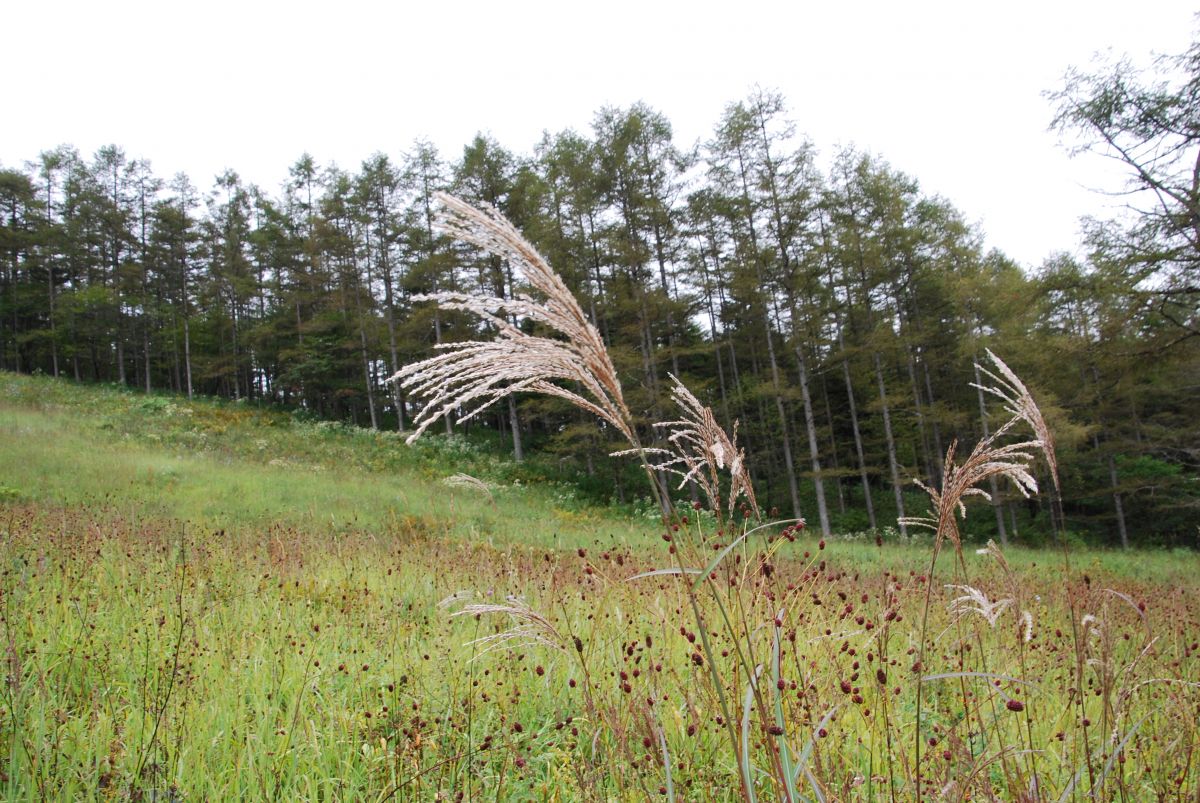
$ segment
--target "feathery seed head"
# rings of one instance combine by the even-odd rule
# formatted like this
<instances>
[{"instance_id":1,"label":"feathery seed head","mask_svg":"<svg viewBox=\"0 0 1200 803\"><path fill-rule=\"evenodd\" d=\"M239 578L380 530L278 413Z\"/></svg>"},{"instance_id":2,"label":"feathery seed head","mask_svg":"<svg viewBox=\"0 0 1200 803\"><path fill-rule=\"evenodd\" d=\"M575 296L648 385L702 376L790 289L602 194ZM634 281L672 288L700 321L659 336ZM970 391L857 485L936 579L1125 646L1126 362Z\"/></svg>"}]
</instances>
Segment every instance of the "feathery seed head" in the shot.
<instances>
[{"instance_id":1,"label":"feathery seed head","mask_svg":"<svg viewBox=\"0 0 1200 803\"><path fill-rule=\"evenodd\" d=\"M465 410L460 420L468 420L501 399L521 391L557 396L602 418L633 443L637 443L616 372L601 337L562 280L527 240L495 208L479 209L443 192L435 195L441 206L437 225L444 232L506 261L541 297L519 294L509 299L448 293L416 297L418 301L432 301L445 308L468 312L489 323L496 331L495 340L441 343L439 355L401 368L391 379L425 402L416 419L417 427L407 441L412 444L433 422L455 410ZM523 318L559 334L559 338L532 335L513 323L508 316ZM574 383L574 390L559 383Z\"/></svg>"},{"instance_id":2,"label":"feathery seed head","mask_svg":"<svg viewBox=\"0 0 1200 803\"><path fill-rule=\"evenodd\" d=\"M1014 418L1005 427L1012 426L1017 420L1022 420L1029 424L1036 438L1031 444L1035 444L1042 452L1047 462L1056 491L1060 491L1055 445L1053 436L1029 390L1014 372L998 357L991 350L985 349L987 356L996 368L997 374L981 366L977 366L980 371L995 382L995 386L971 385L1004 401L1005 410Z\"/></svg>"},{"instance_id":3,"label":"feathery seed head","mask_svg":"<svg viewBox=\"0 0 1200 803\"><path fill-rule=\"evenodd\" d=\"M737 447L737 422L733 423L733 434L728 434L717 424L713 410L700 402L676 376L669 374L672 384L671 397L684 415L679 420L656 423L655 427L668 431L667 438L674 451L654 450L658 454L665 454L667 458L651 466L656 469L668 471L681 477L680 489L693 480L703 489L713 510L720 509L720 488L719 471L728 467L730 486L728 497L728 513L732 515L739 497L744 496L757 519L761 516L748 472L745 467L744 452Z\"/></svg>"}]
</instances>

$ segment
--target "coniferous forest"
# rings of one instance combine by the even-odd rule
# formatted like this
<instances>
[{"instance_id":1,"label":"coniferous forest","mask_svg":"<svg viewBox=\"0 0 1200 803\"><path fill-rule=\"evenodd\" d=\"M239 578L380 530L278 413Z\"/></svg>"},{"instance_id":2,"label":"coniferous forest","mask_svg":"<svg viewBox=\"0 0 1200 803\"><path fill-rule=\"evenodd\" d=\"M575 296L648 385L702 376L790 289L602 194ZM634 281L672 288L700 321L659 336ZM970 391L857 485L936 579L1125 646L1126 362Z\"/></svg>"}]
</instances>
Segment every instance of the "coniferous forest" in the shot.
<instances>
[{"instance_id":1,"label":"coniferous forest","mask_svg":"<svg viewBox=\"0 0 1200 803\"><path fill-rule=\"evenodd\" d=\"M297 414L381 429L408 429L419 404L386 380L403 365L429 356L438 344L488 336L477 320L415 298L457 290L507 298L525 291L502 261L462 249L432 227L435 191L498 207L563 275L609 346L634 411L645 426L670 418L670 374L685 380L743 440L761 501L826 533L897 529L896 517L921 513L926 501L912 479L933 482L952 443L972 444L1003 419L979 388L976 366L991 349L1029 383L1058 439L1067 526L1078 536L1110 545L1197 544L1200 515L1200 227L1200 47L1175 62L1183 77L1171 84L1124 72L1072 75L1047 112L1065 138L1122 160L1138 199L1128 220L1086 222L1085 241L1027 267L984 245L971 216L872 152L850 149L820 158L781 97L762 90L729 105L700 147L685 147L673 138L671 120L644 104L598 110L589 131L551 133L518 151L483 134L452 155L421 141L347 169L299 154L281 188L253 186L231 169L216 178L156 175L149 160L113 144L90 154L59 145L0 172L0 363L6 370L292 408ZM632 504L643 487L628 461L607 456L619 442L563 401L524 396L464 425L450 420L444 427L575 480L596 499ZM997 486L971 513L970 534L1036 544L1049 537L1053 505Z\"/></svg>"}]
</instances>

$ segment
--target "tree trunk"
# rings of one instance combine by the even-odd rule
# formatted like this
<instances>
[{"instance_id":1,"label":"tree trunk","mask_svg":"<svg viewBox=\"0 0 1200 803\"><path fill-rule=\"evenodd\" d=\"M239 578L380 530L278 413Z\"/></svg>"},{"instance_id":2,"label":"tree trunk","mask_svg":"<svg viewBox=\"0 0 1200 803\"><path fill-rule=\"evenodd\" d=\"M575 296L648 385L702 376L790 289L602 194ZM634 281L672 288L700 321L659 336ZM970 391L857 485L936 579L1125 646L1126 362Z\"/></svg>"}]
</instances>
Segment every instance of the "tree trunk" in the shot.
<instances>
[{"instance_id":1,"label":"tree trunk","mask_svg":"<svg viewBox=\"0 0 1200 803\"><path fill-rule=\"evenodd\" d=\"M59 362L57 344L55 294L53 264L47 259L48 288L49 294L49 317L52 364L52 373L56 379L59 375Z\"/></svg>"},{"instance_id":2,"label":"tree trunk","mask_svg":"<svg viewBox=\"0 0 1200 803\"><path fill-rule=\"evenodd\" d=\"M239 340L238 313L236 299L231 299L231 335L232 341L231 345L232 351L233 368L232 372L233 378L233 394L235 401L240 401L241 397L240 357Z\"/></svg>"},{"instance_id":3,"label":"tree trunk","mask_svg":"<svg viewBox=\"0 0 1200 803\"><path fill-rule=\"evenodd\" d=\"M844 486L840 472L840 465L838 444L834 434L834 420L826 376L822 373L821 380L821 392L826 419L829 424L829 440L831 464L835 472L835 486L838 503L839 514L846 514L846 500Z\"/></svg>"},{"instance_id":4,"label":"tree trunk","mask_svg":"<svg viewBox=\"0 0 1200 803\"><path fill-rule=\"evenodd\" d=\"M828 538L831 534L820 461L818 442L810 392L806 360L801 346L798 342L794 348L799 368L800 384L813 476L813 483L815 492L822 535Z\"/></svg>"},{"instance_id":5,"label":"tree trunk","mask_svg":"<svg viewBox=\"0 0 1200 803\"><path fill-rule=\"evenodd\" d=\"M179 394L182 388L179 356L178 335L178 324L177 315L175 310L172 306L171 311L170 333L171 331L171 364L170 375L171 389L173 393Z\"/></svg>"},{"instance_id":6,"label":"tree trunk","mask_svg":"<svg viewBox=\"0 0 1200 803\"><path fill-rule=\"evenodd\" d=\"M18 314L19 306L17 299L18 293L18 283L17 279L18 271L18 258L17 249L13 247L9 272L9 280L12 316L12 336L11 341L13 345L14 359L14 370L19 373L22 371L19 318ZM15 211L10 225L16 228ZM4 338L5 346L9 342L8 338Z\"/></svg>"},{"instance_id":7,"label":"tree trunk","mask_svg":"<svg viewBox=\"0 0 1200 803\"><path fill-rule=\"evenodd\" d=\"M381 272L384 284L385 294L385 302L384 311L389 337L389 353L391 374L394 375L400 371L398 353L391 271L387 259L386 244L382 237L379 245L381 257ZM397 412L397 427L400 432L405 431L406 427L403 392L399 381L389 382L393 404Z\"/></svg>"},{"instance_id":8,"label":"tree trunk","mask_svg":"<svg viewBox=\"0 0 1200 803\"><path fill-rule=\"evenodd\" d=\"M369 357L365 330L360 321L359 330L364 371L364 375L372 430L379 429L373 385L371 362Z\"/></svg>"},{"instance_id":9,"label":"tree trunk","mask_svg":"<svg viewBox=\"0 0 1200 803\"><path fill-rule=\"evenodd\" d=\"M864 499L871 530L878 529L874 508L858 418L854 391L850 373L848 360L843 356L842 360L843 376L845 382L859 472L864 495ZM844 345L842 333L839 326L838 336L840 348L844 351Z\"/></svg>"},{"instance_id":10,"label":"tree trunk","mask_svg":"<svg viewBox=\"0 0 1200 803\"><path fill-rule=\"evenodd\" d=\"M151 364L150 347L149 324L148 320L143 323L143 344L144 366L144 388L146 393L151 393Z\"/></svg>"},{"instance_id":11,"label":"tree trunk","mask_svg":"<svg viewBox=\"0 0 1200 803\"><path fill-rule=\"evenodd\" d=\"M440 317L439 307L435 307L434 313L435 335L435 343L439 345L442 343L442 325ZM453 434L453 411L449 411L443 416L445 432L448 436Z\"/></svg>"},{"instance_id":12,"label":"tree trunk","mask_svg":"<svg viewBox=\"0 0 1200 803\"><path fill-rule=\"evenodd\" d=\"M924 407L916 375L915 361L911 349L906 346L907 368L914 401L923 468L925 476L932 482L936 484L934 462L930 454L929 443L925 421Z\"/></svg>"},{"instance_id":13,"label":"tree trunk","mask_svg":"<svg viewBox=\"0 0 1200 803\"><path fill-rule=\"evenodd\" d=\"M672 311L672 298L666 273L666 261L660 228L657 222L654 227L656 259L665 306L665 319L668 343L673 374L677 377L680 375L674 317Z\"/></svg>"},{"instance_id":14,"label":"tree trunk","mask_svg":"<svg viewBox=\"0 0 1200 803\"><path fill-rule=\"evenodd\" d=\"M907 537L907 529L902 520L905 515L896 449L891 423L890 411L887 399L886 390L879 353L875 350L873 358L881 404L881 409L892 484L898 519L897 524L902 537Z\"/></svg>"},{"instance_id":15,"label":"tree trunk","mask_svg":"<svg viewBox=\"0 0 1200 803\"><path fill-rule=\"evenodd\" d=\"M1105 456L1109 477L1111 495L1113 499L1119 536L1123 549L1129 549L1129 541L1122 497L1119 491L1119 480L1114 458L1110 449ZM1089 367L1095 387L1098 406L1101 401L1101 386L1098 368L1093 362ZM1098 452L1101 447L1098 433L1093 432L1093 446ZM1101 413L1098 417L1100 428L1105 428L1104 417Z\"/></svg>"},{"instance_id":16,"label":"tree trunk","mask_svg":"<svg viewBox=\"0 0 1200 803\"><path fill-rule=\"evenodd\" d=\"M1113 499L1120 541L1123 549L1128 549L1130 545L1123 505L1122 495L1119 491L1119 480L1114 458L1110 450L1106 456L1106 460L1109 477L1111 495ZM1099 437L1093 434L1093 444L1096 449L1100 449Z\"/></svg>"},{"instance_id":17,"label":"tree trunk","mask_svg":"<svg viewBox=\"0 0 1200 803\"><path fill-rule=\"evenodd\" d=\"M723 420L724 426L729 427L731 423L726 384L724 362L721 352L721 333L718 326L713 300L713 289L709 278L706 255L705 255L702 243L699 254L703 285L702 285L710 328L710 334L716 364ZM716 269L720 269L718 257Z\"/></svg>"},{"instance_id":18,"label":"tree trunk","mask_svg":"<svg viewBox=\"0 0 1200 803\"><path fill-rule=\"evenodd\" d=\"M653 342L648 310L644 293L635 281L631 281L639 300L639 316L640 340L639 344L642 358L644 376L650 393L651 416L655 422L665 420L659 404L659 381L656 364L653 358ZM662 511L665 516L670 513L670 485L663 471L655 471L654 475L659 487ZM651 436L651 443L658 432L654 431Z\"/></svg>"},{"instance_id":19,"label":"tree trunk","mask_svg":"<svg viewBox=\"0 0 1200 803\"><path fill-rule=\"evenodd\" d=\"M123 329L123 317L119 307L121 302L118 295L118 300L117 324L115 334L116 340L115 347L115 351L118 373L118 383L123 386L127 385L124 354Z\"/></svg>"},{"instance_id":20,"label":"tree trunk","mask_svg":"<svg viewBox=\"0 0 1200 803\"><path fill-rule=\"evenodd\" d=\"M942 442L939 423L936 415L931 415L932 431L934 442L934 461L935 465L934 482L934 487L940 490L941 486L941 477L943 470L943 457L945 453ZM927 393L927 398L931 409L936 402L933 392L928 361L922 357L921 362L924 378L924 382Z\"/></svg>"},{"instance_id":21,"label":"tree trunk","mask_svg":"<svg viewBox=\"0 0 1200 803\"><path fill-rule=\"evenodd\" d=\"M791 444L791 434L786 411L781 392L781 386L769 317L764 310L764 320L769 364L772 381L773 395L781 428L781 438L784 456L785 469L793 510L793 516L798 519L802 517L798 489Z\"/></svg>"},{"instance_id":22,"label":"tree trunk","mask_svg":"<svg viewBox=\"0 0 1200 803\"><path fill-rule=\"evenodd\" d=\"M516 402L513 396L509 395L507 398L508 404L508 411L513 447L514 460L519 463L523 461L523 452L522 439L517 410Z\"/></svg>"},{"instance_id":23,"label":"tree trunk","mask_svg":"<svg viewBox=\"0 0 1200 803\"><path fill-rule=\"evenodd\" d=\"M184 356L186 380L186 388L187 396L190 401L193 397L193 379L190 344L190 330L189 317L185 306L183 321L184 331Z\"/></svg>"}]
</instances>

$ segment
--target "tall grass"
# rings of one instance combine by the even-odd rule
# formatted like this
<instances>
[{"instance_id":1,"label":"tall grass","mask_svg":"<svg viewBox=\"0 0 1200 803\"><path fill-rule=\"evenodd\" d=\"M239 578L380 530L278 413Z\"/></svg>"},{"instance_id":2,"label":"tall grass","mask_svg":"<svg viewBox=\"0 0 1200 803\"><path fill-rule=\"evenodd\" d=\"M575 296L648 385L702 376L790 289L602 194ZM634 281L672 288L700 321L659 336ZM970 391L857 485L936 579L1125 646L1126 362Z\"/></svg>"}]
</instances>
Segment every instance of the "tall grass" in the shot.
<instances>
[{"instance_id":1,"label":"tall grass","mask_svg":"<svg viewBox=\"0 0 1200 803\"><path fill-rule=\"evenodd\" d=\"M568 398L626 435L657 499L654 521L623 522L560 506L552 494L479 478L475 457L449 443L407 451L392 437L289 424L235 407L85 394L45 380L5 378L0 406L0 626L5 665L0 707L0 790L7 799L538 800L1174 800L1200 797L1200 596L1193 556L1064 553L1071 566L1033 550L963 550L961 504L991 472L1031 489L1036 464L1054 459L1030 392L997 360L990 380L1015 421L959 459L952 449L941 482L930 488L929 537L906 544L810 537L801 521L769 521L758 508L738 442L685 387L675 383L678 416L652 433L635 428L597 335L569 297L441 301L489 314L501 342L457 345L400 377L431 397L421 422L530 389ZM548 267L502 218L447 200L451 229L538 274L534 293L564 295ZM695 487L707 504L672 505L665 476ZM506 330L498 305L529 322ZM954 550L950 568L937 564L946 544Z\"/></svg>"},{"instance_id":2,"label":"tall grass","mask_svg":"<svg viewBox=\"0 0 1200 803\"><path fill-rule=\"evenodd\" d=\"M805 527L803 520L763 523L737 444L678 379L673 394L683 417L657 425L669 433L658 447L644 447L596 329L550 267L502 216L443 195L442 228L506 261L541 295L510 300L443 294L426 299L479 315L497 330L496 340L446 345L445 353L405 368L395 376L413 396L428 398L413 439L440 417L464 407L469 417L513 392L538 392L565 398L613 427L630 442L626 454L639 458L663 512L663 535L671 565L631 576L629 580L669 583L682 600L680 632L691 645L690 661L708 691L700 711L713 712L726 762L735 766L740 797L751 802L763 795L796 802L804 789L820 800L864 786L866 796L962 798L1000 794L1037 800L1074 795L1086 769L1089 795L1128 794L1124 773L1113 774L1114 760L1123 764L1130 740L1155 712L1146 712L1131 728L1130 696L1114 688L1117 676L1132 677L1155 643L1149 632L1133 658L1119 667L1090 655L1092 632L1076 616L1097 602L1073 587L1069 557L1063 552L1073 659L1066 711L1021 698L1041 688L1028 678L1036 616L1022 607L1015 643L998 642L1018 656L1016 671L997 672L996 643L987 638L1017 597L994 604L974 585L961 545L958 520L969 496L986 496L982 483L1006 477L1025 495L1038 490L1030 465L1039 450L1059 491L1052 437L1027 387L990 352L995 372L983 371L995 384L983 389L1002 399L1012 418L959 461L951 444L939 484L925 487L933 504L929 515L905 520L934 531L929 571L914 580L922 600L917 640L901 626L903 581L889 581L870 609L852 619L863 630L813 630L804 609L823 604L816 589L826 565L808 563L798 582L777 569L781 547ZM837 776L815 772L825 755L818 746L843 703L815 705L810 693L819 691L797 651L823 639L841 639L841 653L866 651L866 668L857 659L839 685L874 736L867 775L858 774L839 791ZM630 711L597 708L588 680L588 699L597 741L617 740L604 760L660 765L663 794L674 798L673 758L655 696L631 705L642 721L644 757L628 752L626 726ZM950 603L950 624L933 636L936 561L946 541L955 547L957 589L967 594ZM708 500L708 518L674 510L657 477L666 470L700 486ZM516 603L466 609L476 614L503 613L521 622L500 640L528 637L546 617ZM1104 742L1094 745L1088 729L1096 704L1099 697ZM1152 678L1138 688L1160 683L1191 691L1195 684L1179 678ZM1033 439L1003 443L1019 423L1031 427ZM843 620L856 612L852 595L838 591ZM594 677L581 646L572 654L585 678ZM1185 716L1189 758L1195 736L1194 709ZM933 692L935 685L952 680L958 692L950 696ZM1048 722L1063 728L1054 734L1058 752L1044 731ZM910 716L903 703L907 686L916 702ZM992 547L989 552L1007 569L1006 558ZM555 637L544 640L572 655ZM1105 669L1090 677L1085 666ZM944 738L950 749L933 750ZM1086 622L1103 621L1089 611Z\"/></svg>"}]
</instances>

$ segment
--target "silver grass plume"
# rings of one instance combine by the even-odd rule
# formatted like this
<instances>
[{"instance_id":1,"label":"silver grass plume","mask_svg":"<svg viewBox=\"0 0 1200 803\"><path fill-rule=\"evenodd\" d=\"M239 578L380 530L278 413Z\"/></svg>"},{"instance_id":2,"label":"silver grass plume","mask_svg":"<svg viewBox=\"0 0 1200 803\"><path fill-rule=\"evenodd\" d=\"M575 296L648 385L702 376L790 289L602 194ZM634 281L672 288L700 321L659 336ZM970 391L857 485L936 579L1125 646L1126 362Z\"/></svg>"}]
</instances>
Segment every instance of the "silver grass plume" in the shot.
<instances>
[{"instance_id":1,"label":"silver grass plume","mask_svg":"<svg viewBox=\"0 0 1200 803\"><path fill-rule=\"evenodd\" d=\"M1006 577L1013 580L1014 575L1010 565L1000 548L993 539L989 539L985 547L976 550L976 554L989 556L994 559Z\"/></svg>"},{"instance_id":2,"label":"silver grass plume","mask_svg":"<svg viewBox=\"0 0 1200 803\"><path fill-rule=\"evenodd\" d=\"M955 598L949 604L950 613L958 615L977 614L986 620L990 627L994 627L1001 614L1015 602L1012 598L1002 598L991 602L983 591L968 585L948 585L947 588L963 592L963 595Z\"/></svg>"},{"instance_id":3,"label":"silver grass plume","mask_svg":"<svg viewBox=\"0 0 1200 803\"><path fill-rule=\"evenodd\" d=\"M1005 410L1016 420L1022 420L1030 425L1048 465L1056 492L1061 492L1059 480L1054 438L1028 388L1006 364L989 349L985 349L987 355L995 367L999 375L977 364L980 371L996 383L992 386L970 384L984 392L1000 398L1004 403Z\"/></svg>"},{"instance_id":4,"label":"silver grass plume","mask_svg":"<svg viewBox=\"0 0 1200 803\"><path fill-rule=\"evenodd\" d=\"M476 639L469 644L487 646L481 655L494 649L539 645L566 652L566 642L562 635L548 618L535 610L519 597L509 595L504 603L484 603L470 604L453 613L451 617L499 614L508 616L514 624L510 629Z\"/></svg>"},{"instance_id":5,"label":"silver grass plume","mask_svg":"<svg viewBox=\"0 0 1200 803\"><path fill-rule=\"evenodd\" d=\"M443 484L449 487L456 488L470 488L481 492L486 495L489 501L494 505L495 503L494 497L487 483L477 478L467 474L460 472L442 479Z\"/></svg>"},{"instance_id":6,"label":"silver grass plume","mask_svg":"<svg viewBox=\"0 0 1200 803\"><path fill-rule=\"evenodd\" d=\"M941 489L930 487L919 481L915 482L931 497L932 509L924 516L900 519L906 525L923 527L933 530L939 543L947 538L957 547L961 546L956 514L966 517L965 497L975 495L990 500L991 495L978 486L992 477L1007 477L1024 497L1037 493L1037 482L1027 468L1033 457L1030 450L1040 445L1036 440L1000 446L996 446L996 437L1009 429L1007 425L988 438L980 441L961 464L955 462L956 441L951 443L946 453Z\"/></svg>"},{"instance_id":7,"label":"silver grass plume","mask_svg":"<svg viewBox=\"0 0 1200 803\"><path fill-rule=\"evenodd\" d=\"M1012 595L1011 600L1014 604L1022 605L1027 595L1023 587L1000 548L993 539L989 539L985 548L976 550L977 554L989 556L995 560L1010 585ZM1034 624L1034 617L1029 609L1021 609L1020 616L1022 639L1026 644L1032 640Z\"/></svg>"},{"instance_id":8,"label":"silver grass plume","mask_svg":"<svg viewBox=\"0 0 1200 803\"><path fill-rule=\"evenodd\" d=\"M1033 461L1032 449L1042 449L1054 470L1052 441L1049 448L1045 439L1051 437L1041 414L1025 386L1007 366L989 351L989 355L1004 380L981 368L1001 386L980 388L1005 400L1007 410L1013 417L988 437L980 441L961 464L955 462L956 441L951 443L946 454L940 491L917 481L917 485L927 492L933 507L925 516L903 518L903 524L928 528L935 532L937 544L948 538L958 548L962 548L956 515L966 516L965 498L974 494L990 500L990 495L979 486L991 478L1007 478L1025 498L1037 493L1038 485L1028 467ZM998 446L1001 438L1021 420L1031 423L1037 439Z\"/></svg>"},{"instance_id":9,"label":"silver grass plume","mask_svg":"<svg viewBox=\"0 0 1200 803\"><path fill-rule=\"evenodd\" d=\"M559 276L496 208L478 209L444 192L434 196L441 205L436 224L441 231L507 261L541 296L540 300L522 293L508 299L452 293L417 296L414 300L435 302L444 307L473 313L496 328L495 340L441 344L439 355L404 367L390 379L400 382L405 390L426 402L415 420L416 428L406 441L411 444L434 422L457 408L466 410L461 420L468 420L502 398L518 392L535 392L562 398L608 422L633 445L638 444L616 372L600 335ZM539 324L561 335L562 339L531 335L512 323L504 313ZM575 383L576 389L564 387L557 382Z\"/></svg>"},{"instance_id":10,"label":"silver grass plume","mask_svg":"<svg viewBox=\"0 0 1200 803\"><path fill-rule=\"evenodd\" d=\"M757 518L761 518L746 464L744 451L736 446L737 422L734 422L732 435L726 433L717 423L712 408L702 404L676 376L669 374L673 383L671 397L683 413L680 420L655 423L655 427L667 431L667 440L674 450L646 449L647 454L664 456L658 463L651 462L651 468L673 473L681 477L680 490L693 480L701 487L708 499L712 510L720 510L720 488L719 471L728 470L730 477L728 497L728 510L731 515L738 497L744 496ZM613 456L631 454L637 450L618 452Z\"/></svg>"}]
</instances>

